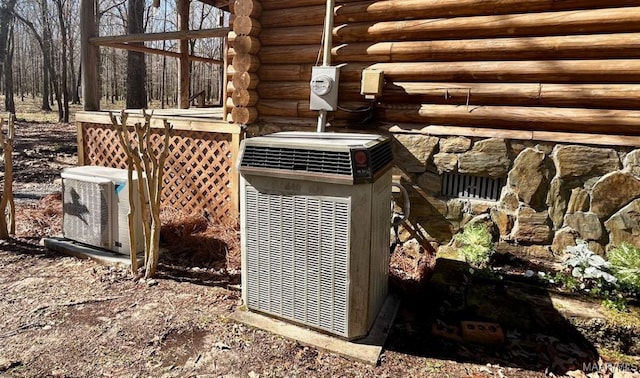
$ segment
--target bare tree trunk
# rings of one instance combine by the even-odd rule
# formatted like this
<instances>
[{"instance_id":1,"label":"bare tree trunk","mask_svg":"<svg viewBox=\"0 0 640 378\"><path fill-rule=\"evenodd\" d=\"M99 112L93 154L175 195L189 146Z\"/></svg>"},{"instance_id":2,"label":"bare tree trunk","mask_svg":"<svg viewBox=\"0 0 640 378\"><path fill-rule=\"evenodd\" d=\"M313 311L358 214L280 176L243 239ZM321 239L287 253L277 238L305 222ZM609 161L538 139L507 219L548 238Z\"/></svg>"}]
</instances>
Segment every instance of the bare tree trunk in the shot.
<instances>
[{"instance_id":1,"label":"bare tree trunk","mask_svg":"<svg viewBox=\"0 0 640 378\"><path fill-rule=\"evenodd\" d=\"M5 109L8 113L15 114L14 90L13 73L14 42L14 32L13 25L11 25L9 32L7 47L6 58L4 68L4 79Z\"/></svg>"},{"instance_id":2,"label":"bare tree trunk","mask_svg":"<svg viewBox=\"0 0 640 378\"><path fill-rule=\"evenodd\" d=\"M146 66L144 53L140 52L128 51L127 56L127 79L126 108L147 108L146 85ZM128 0L128 16L127 29L129 34L144 33L144 26L143 19L145 0Z\"/></svg>"},{"instance_id":3,"label":"bare tree trunk","mask_svg":"<svg viewBox=\"0 0 640 378\"><path fill-rule=\"evenodd\" d=\"M3 74L4 80L5 105L8 112L15 113L15 106L13 98L13 72L12 68L13 62L13 19L14 21L13 12L16 4L16 0L3 0L0 9L0 73Z\"/></svg>"},{"instance_id":4,"label":"bare tree trunk","mask_svg":"<svg viewBox=\"0 0 640 378\"><path fill-rule=\"evenodd\" d=\"M62 93L63 109L60 105L60 100L58 97L59 113L61 117L60 122L69 123L69 95L67 82L68 62L67 49L68 43L67 26L64 17L64 12L62 0L55 0L58 16L62 45L62 54L61 61L62 61L60 86Z\"/></svg>"}]
</instances>

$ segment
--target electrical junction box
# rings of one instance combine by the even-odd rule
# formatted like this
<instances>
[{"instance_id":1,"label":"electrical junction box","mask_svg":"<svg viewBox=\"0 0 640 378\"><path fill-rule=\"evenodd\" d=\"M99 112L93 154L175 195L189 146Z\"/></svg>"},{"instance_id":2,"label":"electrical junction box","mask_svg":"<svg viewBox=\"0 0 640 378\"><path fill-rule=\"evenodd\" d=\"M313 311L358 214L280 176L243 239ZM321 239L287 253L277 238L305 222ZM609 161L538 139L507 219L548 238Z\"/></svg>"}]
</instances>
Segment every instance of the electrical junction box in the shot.
<instances>
[{"instance_id":1,"label":"electrical junction box","mask_svg":"<svg viewBox=\"0 0 640 378\"><path fill-rule=\"evenodd\" d=\"M312 76L310 84L310 110L319 110L334 111L337 107L339 76L339 67L335 66L314 66L312 69Z\"/></svg>"},{"instance_id":2,"label":"electrical junction box","mask_svg":"<svg viewBox=\"0 0 640 378\"><path fill-rule=\"evenodd\" d=\"M366 69L362 71L361 88L361 94L365 96L366 99L373 99L381 96L384 82L384 71L373 69Z\"/></svg>"}]
</instances>

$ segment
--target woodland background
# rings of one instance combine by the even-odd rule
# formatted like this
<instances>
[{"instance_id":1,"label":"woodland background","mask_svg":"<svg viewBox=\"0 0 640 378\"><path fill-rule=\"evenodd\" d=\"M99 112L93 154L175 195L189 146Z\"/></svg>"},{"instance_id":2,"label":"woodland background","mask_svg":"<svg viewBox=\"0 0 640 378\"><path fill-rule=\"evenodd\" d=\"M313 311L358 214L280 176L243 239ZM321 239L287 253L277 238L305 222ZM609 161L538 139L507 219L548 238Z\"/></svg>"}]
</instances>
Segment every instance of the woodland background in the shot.
<instances>
[{"instance_id":1,"label":"woodland background","mask_svg":"<svg viewBox=\"0 0 640 378\"><path fill-rule=\"evenodd\" d=\"M82 96L81 89L80 0L1 0L0 11L0 91L5 96L4 111L15 113L16 103L29 98L42 98L42 111L57 109L60 122L69 122L69 104L80 104ZM101 86L102 102L113 104L126 99L127 108L158 107L175 107L178 94L178 62L176 58L102 47L100 51L100 82L95 84ZM143 0L96 0L97 21L100 36L177 31L177 15L175 2L162 2L157 9ZM195 61L191 63L191 94L204 91L207 103L219 104L221 97L223 66ZM192 29L214 28L229 24L229 14L221 10L199 2L193 2L190 8L190 24ZM222 60L225 46L224 38L190 40L190 53L208 58ZM146 42L145 47L178 52L178 40Z\"/></svg>"}]
</instances>

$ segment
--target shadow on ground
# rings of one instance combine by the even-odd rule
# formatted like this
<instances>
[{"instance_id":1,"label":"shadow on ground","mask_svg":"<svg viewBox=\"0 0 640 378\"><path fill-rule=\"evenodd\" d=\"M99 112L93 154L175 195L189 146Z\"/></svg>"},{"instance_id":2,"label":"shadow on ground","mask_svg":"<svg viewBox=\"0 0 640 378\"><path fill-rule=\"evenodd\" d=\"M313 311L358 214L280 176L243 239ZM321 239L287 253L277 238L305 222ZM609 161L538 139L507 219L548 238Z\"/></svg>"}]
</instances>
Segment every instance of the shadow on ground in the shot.
<instances>
[{"instance_id":1,"label":"shadow on ground","mask_svg":"<svg viewBox=\"0 0 640 378\"><path fill-rule=\"evenodd\" d=\"M597 349L555 308L551 298L544 288L495 276L471 273L467 264L461 261L438 258L425 284L408 293L405 287L399 295L404 298L386 345L386 349L419 356L482 364L490 364L560 374L573 370L593 370L599 360Z\"/></svg>"}]
</instances>

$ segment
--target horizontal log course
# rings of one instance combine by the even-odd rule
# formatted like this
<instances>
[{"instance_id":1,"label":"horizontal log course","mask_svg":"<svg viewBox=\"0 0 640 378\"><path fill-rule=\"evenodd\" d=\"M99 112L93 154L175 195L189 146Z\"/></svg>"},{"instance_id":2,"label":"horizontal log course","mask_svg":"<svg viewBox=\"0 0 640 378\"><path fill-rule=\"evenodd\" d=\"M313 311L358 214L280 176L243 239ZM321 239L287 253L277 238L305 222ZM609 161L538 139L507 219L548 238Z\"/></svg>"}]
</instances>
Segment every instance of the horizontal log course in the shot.
<instances>
[{"instance_id":1,"label":"horizontal log course","mask_svg":"<svg viewBox=\"0 0 640 378\"><path fill-rule=\"evenodd\" d=\"M261 99L282 99L293 100L308 99L310 95L310 83L307 81L272 81L270 82L261 82L257 89L259 95ZM339 84L339 91L338 100L347 99L356 101L365 98L359 93L360 89L360 82L346 82L341 80Z\"/></svg>"},{"instance_id":2,"label":"horizontal log course","mask_svg":"<svg viewBox=\"0 0 640 378\"><path fill-rule=\"evenodd\" d=\"M334 43L377 41L428 40L489 37L522 36L564 35L604 33L635 32L640 31L640 6L620 8L539 13L534 17L530 14L514 14L491 16L479 16L448 18L352 23L336 25L333 30ZM273 27L262 31L260 38L262 45L269 46L317 44L321 40L322 26L316 24L309 26L283 27Z\"/></svg>"},{"instance_id":3,"label":"horizontal log course","mask_svg":"<svg viewBox=\"0 0 640 378\"><path fill-rule=\"evenodd\" d=\"M262 15L259 19L262 26L263 30L274 27L303 26L318 25L322 27L324 20L326 0L323 4L309 6L288 8L283 10L266 10L262 12Z\"/></svg>"},{"instance_id":4,"label":"horizontal log course","mask_svg":"<svg viewBox=\"0 0 640 378\"><path fill-rule=\"evenodd\" d=\"M258 110L254 107L235 107L231 110L231 114L233 122L239 124L247 124L252 123L256 121L258 117Z\"/></svg>"},{"instance_id":5,"label":"horizontal log course","mask_svg":"<svg viewBox=\"0 0 640 378\"><path fill-rule=\"evenodd\" d=\"M343 24L334 26L334 43L375 41L426 40L515 36L533 36L633 32L640 32L640 7L628 7L622 8L587 10L578 10L532 14L512 14L489 16L478 16L449 18L353 23ZM263 45L281 44L287 41L291 32L301 33L300 37L307 36L309 43L313 43L309 35L314 27L299 27L297 28L285 28L270 30L261 37ZM280 33L280 38L274 38L275 33Z\"/></svg>"},{"instance_id":6,"label":"horizontal log course","mask_svg":"<svg viewBox=\"0 0 640 378\"><path fill-rule=\"evenodd\" d=\"M237 17L242 16L248 16L254 18L259 18L262 12L262 6L258 0L234 0L233 3L234 3L233 12Z\"/></svg>"},{"instance_id":7,"label":"horizontal log course","mask_svg":"<svg viewBox=\"0 0 640 378\"><path fill-rule=\"evenodd\" d=\"M335 24L350 22L378 21L412 19L424 19L444 17L448 18L464 16L536 13L542 12L572 10L610 8L637 6L637 1L631 0L614 0L603 2L588 0L569 0L565 1L549 0L507 0L497 1L475 0L445 0L435 1L411 0L389 0L385 1L365 1L354 3L338 4L335 9ZM530 16L535 19L535 14Z\"/></svg>"},{"instance_id":8,"label":"horizontal log course","mask_svg":"<svg viewBox=\"0 0 640 378\"><path fill-rule=\"evenodd\" d=\"M261 44L264 46L275 46L298 45L310 45L314 44L318 45L322 42L323 26L319 24L315 25L290 27L276 27L266 28L261 31L260 38ZM335 27L334 29L334 39L336 36ZM339 41L334 40L334 43Z\"/></svg>"},{"instance_id":9,"label":"horizontal log course","mask_svg":"<svg viewBox=\"0 0 640 378\"><path fill-rule=\"evenodd\" d=\"M400 104L386 105L382 104L377 110L378 114L382 116L388 122L416 122L430 124L508 128L524 130L542 130L588 132L597 132L605 130L609 133L620 133L630 135L640 135L640 111L624 110L568 108L491 106L424 105L414 104Z\"/></svg>"},{"instance_id":10,"label":"horizontal log course","mask_svg":"<svg viewBox=\"0 0 640 378\"><path fill-rule=\"evenodd\" d=\"M261 99L257 106L260 117L266 116L287 117L313 118L318 116L318 111L310 110L310 105L309 100L282 100L268 99L270 100ZM364 112L351 112L343 110L328 112L329 119L339 119L359 121L365 117ZM346 102L341 104L342 109L362 109L368 107L369 103L363 101L361 102Z\"/></svg>"},{"instance_id":11,"label":"horizontal log course","mask_svg":"<svg viewBox=\"0 0 640 378\"><path fill-rule=\"evenodd\" d=\"M592 60L506 61L446 62L381 63L371 64L349 64L341 69L341 79L351 81L360 80L362 70L366 67L384 71L386 80L398 81L493 82L524 82L589 83L605 82L614 83L640 83L640 60L626 59L612 59L610 60Z\"/></svg>"},{"instance_id":12,"label":"horizontal log course","mask_svg":"<svg viewBox=\"0 0 640 378\"><path fill-rule=\"evenodd\" d=\"M386 81L405 81L426 82L431 81L454 82L522 82L537 83L544 82L567 83L597 83L601 82L618 83L640 83L640 60L626 59L613 59L609 60L569 60L545 61L437 62L387 63L355 63L346 65L340 69L340 81L360 81L363 68L372 68L384 71ZM309 81L311 76L311 64L261 64L258 73L261 81Z\"/></svg>"},{"instance_id":13,"label":"horizontal log course","mask_svg":"<svg viewBox=\"0 0 640 378\"><path fill-rule=\"evenodd\" d=\"M392 103L422 103L460 105L505 105L546 106L627 109L640 109L640 84L570 84L498 83L450 83L428 82L386 82L380 101ZM310 94L309 83L305 81L271 81L261 83L257 88L260 99L307 99ZM360 93L360 82L349 82L340 80L338 101L356 101L364 98Z\"/></svg>"},{"instance_id":14,"label":"horizontal log course","mask_svg":"<svg viewBox=\"0 0 640 378\"><path fill-rule=\"evenodd\" d=\"M247 16L239 16L235 18L233 25L233 31L238 35L243 35L256 36L260 34L262 27L259 21L251 17Z\"/></svg>"},{"instance_id":15,"label":"horizontal log course","mask_svg":"<svg viewBox=\"0 0 640 378\"><path fill-rule=\"evenodd\" d=\"M260 61L257 56L248 54L240 54L236 52L236 53L232 60L232 64L236 72L241 72L245 71L250 72L255 72L260 66Z\"/></svg>"},{"instance_id":16,"label":"horizontal log course","mask_svg":"<svg viewBox=\"0 0 640 378\"><path fill-rule=\"evenodd\" d=\"M423 61L514 60L542 59L546 60L563 59L600 59L626 57L640 57L639 41L640 33L623 33L619 34L608 34L573 36L531 37L434 41L412 41L344 44L332 48L332 56L335 63L348 62L400 62ZM277 46L265 47L260 50L260 61L266 64L281 63L299 63L314 62L317 58L320 45L302 45L300 46Z\"/></svg>"},{"instance_id":17,"label":"horizontal log course","mask_svg":"<svg viewBox=\"0 0 640 378\"><path fill-rule=\"evenodd\" d=\"M256 37L244 35L238 35L235 39L233 43L233 47L236 54L250 54L254 55L260 51L261 46L260 41Z\"/></svg>"},{"instance_id":18,"label":"horizontal log course","mask_svg":"<svg viewBox=\"0 0 640 378\"><path fill-rule=\"evenodd\" d=\"M232 79L232 83L235 88L250 89L257 89L259 82L259 78L257 74L244 71L234 75Z\"/></svg>"},{"instance_id":19,"label":"horizontal log course","mask_svg":"<svg viewBox=\"0 0 640 378\"><path fill-rule=\"evenodd\" d=\"M235 88L231 96L232 101L234 106L251 107L255 106L259 99L258 93L256 91L244 89Z\"/></svg>"},{"instance_id":20,"label":"horizontal log course","mask_svg":"<svg viewBox=\"0 0 640 378\"><path fill-rule=\"evenodd\" d=\"M428 82L424 83L412 82L388 82L384 87L380 101L384 102L399 103L403 102L460 105L510 105L576 107L622 109L640 109L640 84L571 84L487 83L446 83ZM343 94L341 98L348 96Z\"/></svg>"}]
</instances>

